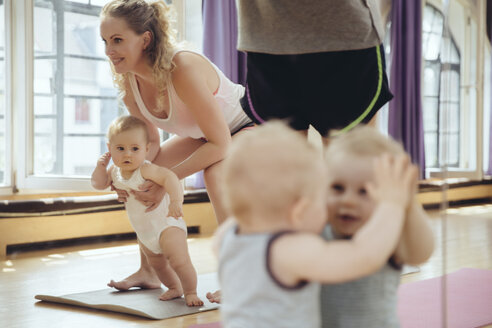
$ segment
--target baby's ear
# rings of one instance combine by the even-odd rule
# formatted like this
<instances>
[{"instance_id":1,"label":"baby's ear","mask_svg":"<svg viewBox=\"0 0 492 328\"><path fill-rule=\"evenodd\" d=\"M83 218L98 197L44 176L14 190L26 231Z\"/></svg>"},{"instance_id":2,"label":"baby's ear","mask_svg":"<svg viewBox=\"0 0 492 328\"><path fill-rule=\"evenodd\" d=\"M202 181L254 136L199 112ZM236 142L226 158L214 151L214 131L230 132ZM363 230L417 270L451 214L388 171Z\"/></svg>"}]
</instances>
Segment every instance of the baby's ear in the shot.
<instances>
[{"instance_id":1,"label":"baby's ear","mask_svg":"<svg viewBox=\"0 0 492 328\"><path fill-rule=\"evenodd\" d=\"M110 145L111 144L107 143L108 152L110 153Z\"/></svg>"},{"instance_id":2,"label":"baby's ear","mask_svg":"<svg viewBox=\"0 0 492 328\"><path fill-rule=\"evenodd\" d=\"M303 219L305 217L304 214L307 210L310 205L310 200L306 197L302 197L297 200L293 204L290 209L289 215L289 219L294 228L299 229L303 227L304 226Z\"/></svg>"}]
</instances>

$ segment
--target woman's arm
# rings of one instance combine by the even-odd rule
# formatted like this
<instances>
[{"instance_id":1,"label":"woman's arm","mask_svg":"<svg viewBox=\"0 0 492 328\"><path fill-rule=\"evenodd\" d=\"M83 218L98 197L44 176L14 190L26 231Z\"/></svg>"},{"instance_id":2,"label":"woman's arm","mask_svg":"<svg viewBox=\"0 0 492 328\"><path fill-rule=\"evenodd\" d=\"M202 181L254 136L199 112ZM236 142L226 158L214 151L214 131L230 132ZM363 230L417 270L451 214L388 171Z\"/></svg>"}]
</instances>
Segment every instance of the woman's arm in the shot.
<instances>
[{"instance_id":1,"label":"woman's arm","mask_svg":"<svg viewBox=\"0 0 492 328\"><path fill-rule=\"evenodd\" d=\"M186 105L208 141L201 146L190 156L172 169L179 177L184 177L203 169L224 159L226 152L231 141L230 131L218 104L213 96L213 92L219 84L218 76L212 66L204 59L192 53L182 52L175 55L175 61L176 67L172 74L173 84L177 94Z\"/></svg>"}]
</instances>

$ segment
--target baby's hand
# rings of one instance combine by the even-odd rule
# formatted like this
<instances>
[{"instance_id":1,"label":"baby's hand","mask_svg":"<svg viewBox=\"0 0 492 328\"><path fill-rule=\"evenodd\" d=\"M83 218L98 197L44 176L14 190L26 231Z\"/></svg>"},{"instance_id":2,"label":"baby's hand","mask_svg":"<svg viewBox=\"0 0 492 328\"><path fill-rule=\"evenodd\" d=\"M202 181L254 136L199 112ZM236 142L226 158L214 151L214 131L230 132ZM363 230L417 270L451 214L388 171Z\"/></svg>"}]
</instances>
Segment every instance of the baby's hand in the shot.
<instances>
[{"instance_id":1,"label":"baby's hand","mask_svg":"<svg viewBox=\"0 0 492 328\"><path fill-rule=\"evenodd\" d=\"M168 215L177 219L183 216L182 204L178 201L171 201L169 205L168 214Z\"/></svg>"},{"instance_id":2,"label":"baby's hand","mask_svg":"<svg viewBox=\"0 0 492 328\"><path fill-rule=\"evenodd\" d=\"M417 181L418 170L416 166L411 163L409 157L406 155L392 156L388 154L384 155L374 160L373 168L374 182L367 186L370 195L379 202L391 202L406 207L412 198L415 190L415 185Z\"/></svg>"},{"instance_id":3,"label":"baby's hand","mask_svg":"<svg viewBox=\"0 0 492 328\"><path fill-rule=\"evenodd\" d=\"M110 152L107 152L100 156L97 163L98 167L100 165L104 167L108 167L107 166L111 158L111 156Z\"/></svg>"}]
</instances>

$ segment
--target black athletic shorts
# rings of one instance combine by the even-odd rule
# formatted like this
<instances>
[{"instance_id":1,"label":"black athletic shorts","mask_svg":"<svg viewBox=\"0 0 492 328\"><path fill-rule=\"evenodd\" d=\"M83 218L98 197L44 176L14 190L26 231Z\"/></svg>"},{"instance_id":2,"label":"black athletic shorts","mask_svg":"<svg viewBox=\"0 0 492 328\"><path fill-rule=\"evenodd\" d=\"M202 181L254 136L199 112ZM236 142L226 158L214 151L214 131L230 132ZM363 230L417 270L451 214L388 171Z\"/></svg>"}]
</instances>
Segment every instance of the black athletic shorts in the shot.
<instances>
[{"instance_id":1,"label":"black athletic shorts","mask_svg":"<svg viewBox=\"0 0 492 328\"><path fill-rule=\"evenodd\" d=\"M384 50L382 45L368 49L293 55L276 55L247 52L247 83L245 95L240 101L245 112L258 125L270 119L285 119L295 130L307 130L310 124L323 136L327 136L331 129L347 130L362 122L367 123L384 104L394 97L389 89L385 68Z\"/></svg>"}]
</instances>

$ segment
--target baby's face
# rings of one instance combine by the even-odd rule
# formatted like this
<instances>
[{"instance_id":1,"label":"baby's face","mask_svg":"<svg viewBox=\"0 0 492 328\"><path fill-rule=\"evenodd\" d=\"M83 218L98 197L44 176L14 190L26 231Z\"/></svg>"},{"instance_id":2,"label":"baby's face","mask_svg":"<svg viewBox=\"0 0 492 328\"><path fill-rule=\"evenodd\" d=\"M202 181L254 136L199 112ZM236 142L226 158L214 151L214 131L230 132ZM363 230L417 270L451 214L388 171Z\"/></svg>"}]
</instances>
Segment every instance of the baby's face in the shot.
<instances>
[{"instance_id":1,"label":"baby's face","mask_svg":"<svg viewBox=\"0 0 492 328\"><path fill-rule=\"evenodd\" d=\"M328 194L327 198L328 216L328 220L335 234L341 237L351 237L369 219L375 207L375 202L369 195L366 189L367 183L373 180L372 163L372 157L340 154L336 154L330 161L328 168Z\"/></svg>"},{"instance_id":2,"label":"baby's face","mask_svg":"<svg viewBox=\"0 0 492 328\"><path fill-rule=\"evenodd\" d=\"M109 144L109 148L114 164L125 171L134 171L143 164L147 153L147 144L145 136L145 133L142 129L137 128L128 130L113 136Z\"/></svg>"}]
</instances>

